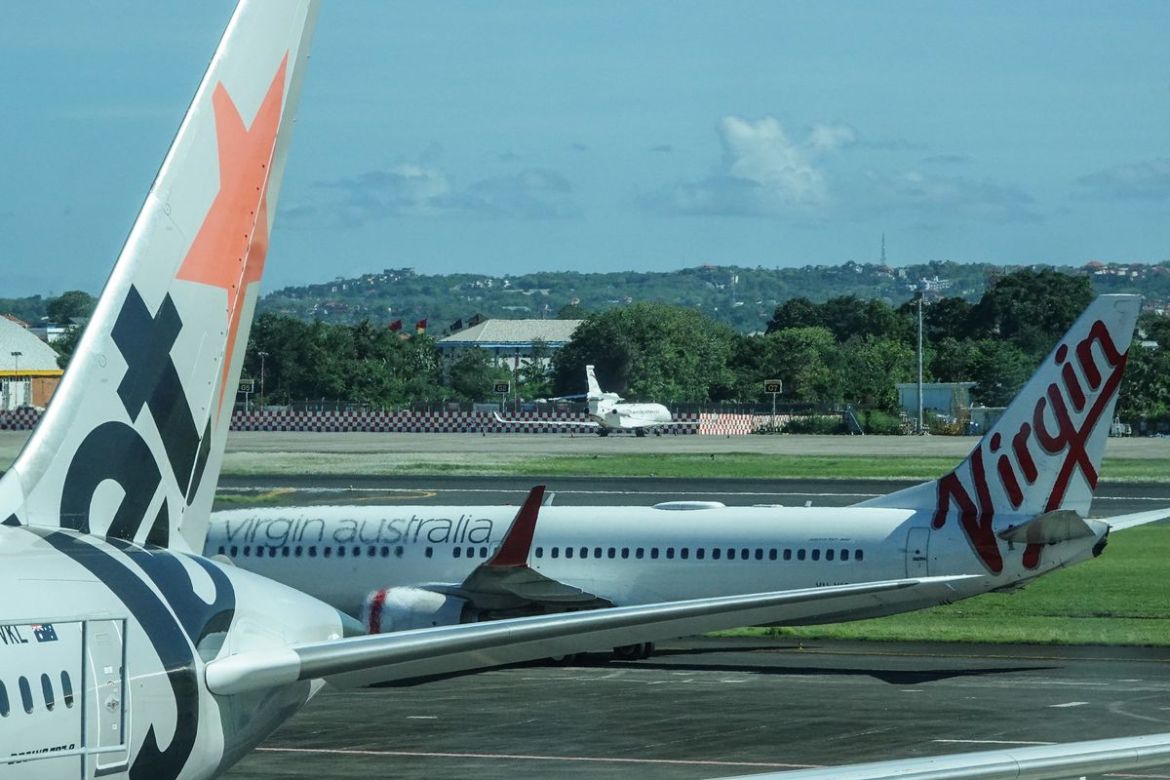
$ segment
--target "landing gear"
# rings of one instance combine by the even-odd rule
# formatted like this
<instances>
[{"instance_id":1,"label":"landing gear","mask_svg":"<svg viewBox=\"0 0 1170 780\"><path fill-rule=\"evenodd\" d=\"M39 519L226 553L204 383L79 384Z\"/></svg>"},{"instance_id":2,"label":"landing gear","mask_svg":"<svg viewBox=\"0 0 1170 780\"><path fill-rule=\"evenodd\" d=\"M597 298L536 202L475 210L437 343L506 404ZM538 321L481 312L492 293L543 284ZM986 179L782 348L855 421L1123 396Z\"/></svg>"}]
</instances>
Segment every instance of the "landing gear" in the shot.
<instances>
[{"instance_id":1,"label":"landing gear","mask_svg":"<svg viewBox=\"0 0 1170 780\"><path fill-rule=\"evenodd\" d=\"M570 666L578 662L582 655L578 653L572 653L564 655L551 657L548 659L551 664L557 666Z\"/></svg>"},{"instance_id":2,"label":"landing gear","mask_svg":"<svg viewBox=\"0 0 1170 780\"><path fill-rule=\"evenodd\" d=\"M599 437L604 437L608 436L609 432L607 429L603 428L599 428L597 433Z\"/></svg>"},{"instance_id":3,"label":"landing gear","mask_svg":"<svg viewBox=\"0 0 1170 780\"><path fill-rule=\"evenodd\" d=\"M641 643L614 648L613 655L615 660L626 661L642 660L650 657L654 650L654 643L649 642L645 643Z\"/></svg>"}]
</instances>

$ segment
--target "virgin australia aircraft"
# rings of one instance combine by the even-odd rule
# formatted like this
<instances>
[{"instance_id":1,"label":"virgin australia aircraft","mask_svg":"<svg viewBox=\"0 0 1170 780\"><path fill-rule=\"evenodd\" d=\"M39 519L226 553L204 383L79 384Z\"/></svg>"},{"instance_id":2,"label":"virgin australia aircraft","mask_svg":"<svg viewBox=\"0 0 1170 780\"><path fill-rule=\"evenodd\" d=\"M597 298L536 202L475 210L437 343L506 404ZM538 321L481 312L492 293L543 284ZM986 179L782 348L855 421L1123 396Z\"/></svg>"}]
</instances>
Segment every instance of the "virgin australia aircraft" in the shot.
<instances>
[{"instance_id":1,"label":"virgin australia aircraft","mask_svg":"<svg viewBox=\"0 0 1170 780\"><path fill-rule=\"evenodd\" d=\"M943 592L907 592L854 609L828 603L786 623L840 622L923 608L990 591L1017 588L1040 576L1101 554L1110 532L1169 516L1170 510L1103 520L1087 519L1140 301L1136 296L1108 295L1097 298L1064 336L998 422L958 467L943 478L845 508L726 507L717 503L670 502L656 506L542 507L537 487L514 518L509 507L361 506L234 510L215 514L205 551L302 590L350 614L361 616L368 631L380 632L555 611L713 597L778 589L838 586L907 577L972 575ZM621 656L647 654L649 646L618 648Z\"/></svg>"},{"instance_id":2,"label":"virgin australia aircraft","mask_svg":"<svg viewBox=\"0 0 1170 780\"><path fill-rule=\"evenodd\" d=\"M696 422L674 421L667 407L658 403L629 403L616 393L602 391L596 378L593 365L586 365L586 374L588 393L585 395L590 421L568 421L542 420L542 424L550 426L573 427L592 427L597 429L598 436L606 436L612 432L624 432L633 431L637 437L644 437L649 430L660 436L662 427L668 425L698 425ZM494 413L496 421L507 424L530 424L532 421L504 419L499 413ZM561 398L581 398L577 396L564 396Z\"/></svg>"},{"instance_id":3,"label":"virgin australia aircraft","mask_svg":"<svg viewBox=\"0 0 1170 780\"><path fill-rule=\"evenodd\" d=\"M921 578L513 620L377 636L343 636L363 632L359 624L317 599L243 570L192 553L203 545L229 418L265 258L316 9L312 0L243 1L236 10L138 216L52 405L0 487L0 778L206 778L224 771L297 709L328 680L341 685L436 674L800 615L822 600L853 609L903 592L947 590L948 578Z\"/></svg>"}]
</instances>

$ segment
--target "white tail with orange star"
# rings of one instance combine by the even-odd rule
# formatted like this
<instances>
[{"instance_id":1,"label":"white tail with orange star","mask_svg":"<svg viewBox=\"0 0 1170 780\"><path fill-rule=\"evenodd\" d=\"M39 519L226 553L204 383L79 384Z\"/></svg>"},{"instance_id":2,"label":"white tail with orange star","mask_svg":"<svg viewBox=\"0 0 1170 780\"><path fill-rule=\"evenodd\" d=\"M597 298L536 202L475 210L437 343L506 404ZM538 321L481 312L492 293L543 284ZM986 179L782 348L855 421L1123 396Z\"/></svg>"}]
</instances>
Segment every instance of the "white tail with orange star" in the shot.
<instances>
[{"instance_id":1,"label":"white tail with orange star","mask_svg":"<svg viewBox=\"0 0 1170 780\"><path fill-rule=\"evenodd\" d=\"M21 508L3 523L63 527L139 542L201 549L267 251L300 84L316 13L314 0L242 1L233 17L151 189L51 406L11 470L0 481L0 505Z\"/></svg>"}]
</instances>

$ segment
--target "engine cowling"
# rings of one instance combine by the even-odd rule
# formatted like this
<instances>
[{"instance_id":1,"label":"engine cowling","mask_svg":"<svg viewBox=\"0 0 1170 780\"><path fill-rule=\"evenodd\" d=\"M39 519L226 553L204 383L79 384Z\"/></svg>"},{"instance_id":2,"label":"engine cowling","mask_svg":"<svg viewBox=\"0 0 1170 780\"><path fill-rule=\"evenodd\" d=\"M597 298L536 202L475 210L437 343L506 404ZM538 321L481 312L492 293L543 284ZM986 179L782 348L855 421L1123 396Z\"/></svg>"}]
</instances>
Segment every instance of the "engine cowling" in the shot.
<instances>
[{"instance_id":1,"label":"engine cowling","mask_svg":"<svg viewBox=\"0 0 1170 780\"><path fill-rule=\"evenodd\" d=\"M467 600L417 588L403 587L393 587L378 590L369 594L363 602L361 618L367 631L373 634L457 624L470 621Z\"/></svg>"}]
</instances>

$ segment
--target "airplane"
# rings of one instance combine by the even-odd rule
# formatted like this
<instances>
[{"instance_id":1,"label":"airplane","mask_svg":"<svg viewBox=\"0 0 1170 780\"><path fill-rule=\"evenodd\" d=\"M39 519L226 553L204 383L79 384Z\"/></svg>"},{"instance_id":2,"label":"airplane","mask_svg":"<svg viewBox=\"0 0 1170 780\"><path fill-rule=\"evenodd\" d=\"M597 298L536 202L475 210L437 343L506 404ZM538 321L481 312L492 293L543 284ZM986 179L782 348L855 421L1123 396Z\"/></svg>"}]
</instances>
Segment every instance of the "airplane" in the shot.
<instances>
[{"instance_id":1,"label":"airplane","mask_svg":"<svg viewBox=\"0 0 1170 780\"><path fill-rule=\"evenodd\" d=\"M1104 295L1095 299L1054 348L997 423L958 467L939 479L844 508L784 507L727 507L718 502L667 502L653 506L542 506L543 487L534 488L518 511L506 506L334 506L236 509L214 513L204 552L302 590L361 620L371 633L528 615L910 577L973 575L934 600L915 594L848 611L833 605L786 624L839 622L919 609L992 591L1016 589L1043 575L1102 554L1110 533L1170 516L1169 509L1101 520L1087 519L1140 301L1137 295ZM647 657L651 644L615 647L618 658Z\"/></svg>"},{"instance_id":2,"label":"airplane","mask_svg":"<svg viewBox=\"0 0 1170 780\"><path fill-rule=\"evenodd\" d=\"M586 365L586 374L588 392L585 396L590 419L586 421L567 421L541 420L542 425L566 427L595 427L599 436L607 436L612 432L624 432L633 431L637 437L644 437L648 431L660 436L662 427L668 425L698 425L692 421L673 421L671 413L666 406L656 403L626 403L622 397L615 393L602 391L596 378L593 365ZM532 421L506 419L496 411L493 415L497 421L506 424L528 424ZM581 397L577 396L562 396L555 400Z\"/></svg>"},{"instance_id":3,"label":"airplane","mask_svg":"<svg viewBox=\"0 0 1170 780\"><path fill-rule=\"evenodd\" d=\"M308 595L224 562L200 557L232 409L230 390L238 384L317 11L316 0L240 1L133 225L50 408L0 483L0 748L0 778L27 780L58 778L203 779L221 774L328 683L344 686L393 679L413 679L570 652L798 616L827 602L849 610L909 592L947 590L958 578L924 577L518 619L371 636L352 618Z\"/></svg>"}]
</instances>

